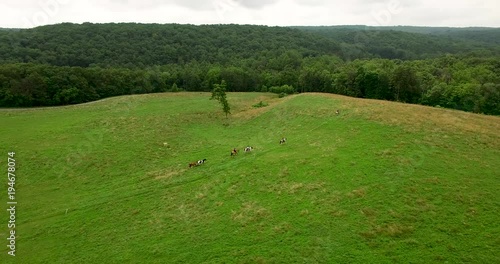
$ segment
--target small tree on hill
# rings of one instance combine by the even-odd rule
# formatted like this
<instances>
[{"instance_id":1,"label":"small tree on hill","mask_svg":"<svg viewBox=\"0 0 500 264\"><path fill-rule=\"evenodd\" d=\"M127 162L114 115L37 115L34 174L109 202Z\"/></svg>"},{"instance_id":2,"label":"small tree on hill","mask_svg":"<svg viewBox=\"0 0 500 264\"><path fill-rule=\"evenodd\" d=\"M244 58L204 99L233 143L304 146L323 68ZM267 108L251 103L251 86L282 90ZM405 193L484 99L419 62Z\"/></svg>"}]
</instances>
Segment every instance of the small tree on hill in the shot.
<instances>
[{"instance_id":1,"label":"small tree on hill","mask_svg":"<svg viewBox=\"0 0 500 264\"><path fill-rule=\"evenodd\" d=\"M226 98L226 83L223 79L220 84L214 84L214 89L213 87L211 99L216 99L222 105L222 109L226 116L226 119L228 114L230 114L230 107L228 102Z\"/></svg>"}]
</instances>

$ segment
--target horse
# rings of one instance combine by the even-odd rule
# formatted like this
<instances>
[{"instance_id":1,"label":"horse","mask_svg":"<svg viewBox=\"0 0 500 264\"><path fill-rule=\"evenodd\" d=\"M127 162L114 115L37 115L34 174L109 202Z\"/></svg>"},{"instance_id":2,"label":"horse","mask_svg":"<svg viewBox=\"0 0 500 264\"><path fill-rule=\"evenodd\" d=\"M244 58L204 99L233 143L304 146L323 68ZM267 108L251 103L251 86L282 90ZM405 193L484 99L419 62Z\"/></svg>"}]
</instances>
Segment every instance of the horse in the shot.
<instances>
[{"instance_id":1,"label":"horse","mask_svg":"<svg viewBox=\"0 0 500 264\"><path fill-rule=\"evenodd\" d=\"M231 151L231 156L234 156L238 154L238 150L235 148Z\"/></svg>"},{"instance_id":2,"label":"horse","mask_svg":"<svg viewBox=\"0 0 500 264\"><path fill-rule=\"evenodd\" d=\"M203 160L199 160L194 162L189 163L189 168L194 167L201 165L205 163L207 159L201 159Z\"/></svg>"},{"instance_id":3,"label":"horse","mask_svg":"<svg viewBox=\"0 0 500 264\"><path fill-rule=\"evenodd\" d=\"M282 144L286 143L286 138L282 138L279 143Z\"/></svg>"},{"instance_id":4,"label":"horse","mask_svg":"<svg viewBox=\"0 0 500 264\"><path fill-rule=\"evenodd\" d=\"M244 152L249 152L253 150L253 147L249 146L247 146L244 150Z\"/></svg>"}]
</instances>

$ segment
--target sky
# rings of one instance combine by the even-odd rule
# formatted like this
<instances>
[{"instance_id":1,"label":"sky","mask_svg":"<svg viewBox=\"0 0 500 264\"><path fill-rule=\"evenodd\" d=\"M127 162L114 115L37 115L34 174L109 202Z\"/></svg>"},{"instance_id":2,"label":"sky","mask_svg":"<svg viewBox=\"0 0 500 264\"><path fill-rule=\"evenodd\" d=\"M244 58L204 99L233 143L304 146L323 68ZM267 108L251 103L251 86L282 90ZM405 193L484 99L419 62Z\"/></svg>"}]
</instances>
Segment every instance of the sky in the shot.
<instances>
[{"instance_id":1,"label":"sky","mask_svg":"<svg viewBox=\"0 0 500 264\"><path fill-rule=\"evenodd\" d=\"M275 26L321 25L355 25L388 26L400 25L466 27L473 26L500 27L500 0L396 0L235 0L17 0L15 1L1 1L0 6L0 28L31 28L37 26L67 22L78 23L89 22L94 23L125 22L150 23L209 24L249 24Z\"/></svg>"}]
</instances>

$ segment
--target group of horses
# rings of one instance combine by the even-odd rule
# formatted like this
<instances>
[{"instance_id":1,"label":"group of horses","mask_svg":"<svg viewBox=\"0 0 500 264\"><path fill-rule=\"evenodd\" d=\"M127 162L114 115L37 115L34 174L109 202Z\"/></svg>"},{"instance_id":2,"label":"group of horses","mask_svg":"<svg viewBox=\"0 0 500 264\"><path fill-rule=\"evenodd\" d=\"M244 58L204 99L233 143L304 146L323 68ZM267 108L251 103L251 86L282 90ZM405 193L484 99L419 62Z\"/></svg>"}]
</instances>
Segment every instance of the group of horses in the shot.
<instances>
[{"instance_id":1,"label":"group of horses","mask_svg":"<svg viewBox=\"0 0 500 264\"><path fill-rule=\"evenodd\" d=\"M232 148L234 149L232 150L230 155L233 156L237 155L238 154L238 150L236 148ZM249 152L253 150L254 148L250 146L247 146L244 150L244 152Z\"/></svg>"},{"instance_id":2,"label":"group of horses","mask_svg":"<svg viewBox=\"0 0 500 264\"><path fill-rule=\"evenodd\" d=\"M201 165L205 163L207 159L202 159L204 160L200 160L193 162L189 163L189 167L195 167ZM234 147L231 151L230 155L232 156L236 156L238 154L238 150L235 148ZM249 152L253 150L254 150L254 148L250 146L246 146L248 147L245 147L244 152ZM287 139L284 137L280 139L279 143L280 145L286 143ZM340 110L337 109L335 112L336 115L340 115Z\"/></svg>"},{"instance_id":3,"label":"group of horses","mask_svg":"<svg viewBox=\"0 0 500 264\"><path fill-rule=\"evenodd\" d=\"M208 160L206 159L201 159L203 160L194 161L190 163L189 164L189 168L199 166L203 164ZM238 155L238 149L234 148L231 151L231 157ZM244 149L245 152L249 152L253 150L254 148L249 146ZM280 139L280 145L281 145L286 143L286 138L284 137ZM340 110L337 109L335 112L335 115L340 115Z\"/></svg>"},{"instance_id":4,"label":"group of horses","mask_svg":"<svg viewBox=\"0 0 500 264\"><path fill-rule=\"evenodd\" d=\"M199 166L205 163L207 159L202 159L204 160L200 160L193 162L189 163L189 168ZM246 146L248 147L245 147L244 152L248 153L254 150L254 148L250 146ZM234 148L231 151L230 156L236 156L238 153L238 149ZM283 137L279 142L280 145L286 143L286 138Z\"/></svg>"}]
</instances>

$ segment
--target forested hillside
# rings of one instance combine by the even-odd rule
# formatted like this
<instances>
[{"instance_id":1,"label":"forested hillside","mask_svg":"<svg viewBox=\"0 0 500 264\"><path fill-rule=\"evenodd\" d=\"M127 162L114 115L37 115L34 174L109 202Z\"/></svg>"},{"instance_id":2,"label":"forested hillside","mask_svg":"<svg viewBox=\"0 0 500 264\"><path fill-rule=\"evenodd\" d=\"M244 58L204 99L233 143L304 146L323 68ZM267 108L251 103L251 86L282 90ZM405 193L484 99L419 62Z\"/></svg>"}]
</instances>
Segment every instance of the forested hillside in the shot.
<instances>
[{"instance_id":1,"label":"forested hillside","mask_svg":"<svg viewBox=\"0 0 500 264\"><path fill-rule=\"evenodd\" d=\"M296 50L303 56L334 55L347 60L362 58L414 59L426 59L448 54L469 54L488 56L500 54L500 29L461 29L402 27L367 27L361 26L339 27L299 27L293 28L244 25L204 25L200 26L172 24L163 25L155 24L95 24L85 23L81 25L67 23L24 30L0 30L0 63L25 62L43 63L61 66L113 66L138 67L176 63L184 64L193 60L201 62L230 64L235 60L251 58L257 59L275 57L288 50Z\"/></svg>"},{"instance_id":2,"label":"forested hillside","mask_svg":"<svg viewBox=\"0 0 500 264\"><path fill-rule=\"evenodd\" d=\"M26 62L41 63L62 66L112 66L139 67L169 64L183 64L195 60L199 62L229 64L236 60L251 58L272 58L288 50L297 50L304 56L315 56L324 54L342 56L339 44L333 40L306 32L284 27L273 27L242 25L206 25L200 26L172 24L165 25L153 24L94 24L86 23L81 25L73 24L63 24L51 26L44 26L16 32L12 31L0 32L0 63L17 62Z\"/></svg>"},{"instance_id":3,"label":"forested hillside","mask_svg":"<svg viewBox=\"0 0 500 264\"><path fill-rule=\"evenodd\" d=\"M457 38L465 40L487 43L500 44L500 28L471 27L461 28L437 27L423 27L401 26L396 26L394 27L373 27L374 29L379 30L392 30L413 33L430 34L428 35L443 36L453 38Z\"/></svg>"},{"instance_id":4,"label":"forested hillside","mask_svg":"<svg viewBox=\"0 0 500 264\"><path fill-rule=\"evenodd\" d=\"M228 91L269 91L278 93L311 92L335 93L357 97L390 100L451 108L486 114L500 115L500 61L498 29L432 29L402 27L402 31L396 31L397 27L381 30L358 26L346 27L309 27L289 28L243 25L220 25L96 24L85 23L81 25L67 24L40 27L26 30L0 30L0 107L48 106L80 103L118 95L186 90L191 91L210 91L216 83L226 82ZM466 39L476 35L482 37Z\"/></svg>"},{"instance_id":5,"label":"forested hillside","mask_svg":"<svg viewBox=\"0 0 500 264\"><path fill-rule=\"evenodd\" d=\"M489 56L500 55L500 29L486 28L463 28L459 29L447 28L413 27L378 27L356 26L326 26L324 27L295 27L305 32L311 32L339 42L343 44L344 56L352 58L369 58L373 57L408 60L433 58L447 54L471 55L485 57Z\"/></svg>"}]
</instances>

